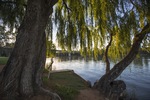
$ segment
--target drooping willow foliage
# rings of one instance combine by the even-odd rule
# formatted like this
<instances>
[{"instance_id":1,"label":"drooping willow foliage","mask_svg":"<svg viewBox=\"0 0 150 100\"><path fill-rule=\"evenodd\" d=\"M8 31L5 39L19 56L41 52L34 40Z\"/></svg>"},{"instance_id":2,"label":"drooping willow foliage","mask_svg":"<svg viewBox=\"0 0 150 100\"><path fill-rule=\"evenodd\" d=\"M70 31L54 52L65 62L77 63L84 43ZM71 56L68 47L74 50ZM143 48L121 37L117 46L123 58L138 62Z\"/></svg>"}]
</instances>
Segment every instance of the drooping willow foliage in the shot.
<instances>
[{"instance_id":1,"label":"drooping willow foliage","mask_svg":"<svg viewBox=\"0 0 150 100\"><path fill-rule=\"evenodd\" d=\"M9 27L10 29L17 28L18 28L20 24L23 19L24 13L25 13L27 0L0 0L0 20L3 22L1 23L0 24L4 24L4 25Z\"/></svg>"},{"instance_id":2,"label":"drooping willow foliage","mask_svg":"<svg viewBox=\"0 0 150 100\"><path fill-rule=\"evenodd\" d=\"M106 46L109 41L109 38L110 34L113 34L113 42L110 48L109 52L109 56L111 56L111 58L118 59L128 53L129 50L133 42L133 39L134 35L138 33L144 26L149 20L149 14L148 9L149 7L148 0L60 0L58 4L56 5L54 19L55 17L55 23L58 29L57 34L57 38L59 46L63 49L70 50L68 51L73 50L78 44L82 54L86 54L91 55L92 51L94 55L95 58L100 52L100 51L104 50ZM143 43L142 46L145 47L149 48L149 42L150 44L149 36L148 36Z\"/></svg>"},{"instance_id":3,"label":"drooping willow foliage","mask_svg":"<svg viewBox=\"0 0 150 100\"><path fill-rule=\"evenodd\" d=\"M0 31L0 46L5 46L14 47L14 43L17 31L16 33L17 29L16 31L15 29L19 28L20 24L23 19L26 8L26 0L0 0L0 28L1 26ZM12 41L12 43L9 42Z\"/></svg>"},{"instance_id":4,"label":"drooping willow foliage","mask_svg":"<svg viewBox=\"0 0 150 100\"><path fill-rule=\"evenodd\" d=\"M139 33L139 32L144 26L144 25L150 21L150 0L60 0L54 7L54 12L49 21L46 30L48 38L46 39L52 41L53 34L53 30L57 30L56 37L57 35L57 41L60 47L64 50L70 51L78 48L83 55L94 55L95 59L99 53L103 53L102 51L104 50L110 39L110 34L113 34L113 40L111 46L109 50L109 56L112 58L117 59L124 56L129 50L133 42L133 38L135 34ZM1 20L5 23L10 23L10 26L14 26L16 23L20 23L23 17L26 8L25 6L27 0L0 0L0 16ZM149 47L150 39L150 35L148 35L143 42L142 48L148 51L150 50L150 45Z\"/></svg>"},{"instance_id":5,"label":"drooping willow foliage","mask_svg":"<svg viewBox=\"0 0 150 100\"><path fill-rule=\"evenodd\" d=\"M46 50L47 48L46 56L49 57L55 57L56 51L56 47L53 42L53 21L51 19L51 15L50 17L45 31L46 35L46 42L47 46Z\"/></svg>"}]
</instances>

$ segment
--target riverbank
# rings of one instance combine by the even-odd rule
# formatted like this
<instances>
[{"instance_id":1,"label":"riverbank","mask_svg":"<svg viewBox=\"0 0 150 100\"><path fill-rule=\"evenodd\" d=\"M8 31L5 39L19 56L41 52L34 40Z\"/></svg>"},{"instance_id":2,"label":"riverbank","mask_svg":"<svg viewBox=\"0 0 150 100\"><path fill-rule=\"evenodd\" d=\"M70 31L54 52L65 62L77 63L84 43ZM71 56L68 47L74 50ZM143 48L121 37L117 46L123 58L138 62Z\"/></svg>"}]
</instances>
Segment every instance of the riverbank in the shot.
<instances>
[{"instance_id":1,"label":"riverbank","mask_svg":"<svg viewBox=\"0 0 150 100\"><path fill-rule=\"evenodd\" d=\"M58 93L58 94L62 99L63 100L105 100L103 95L98 91L89 87L89 85L86 80L85 80L77 74L72 70L64 70L56 71L52 71L50 75L50 77L48 80L48 71L45 70L43 75L43 79L44 87L45 88L53 92ZM37 95L39 96L35 96L30 100L48 100L48 98L44 96L41 96ZM0 72L4 66L5 65L0 65Z\"/></svg>"},{"instance_id":2,"label":"riverbank","mask_svg":"<svg viewBox=\"0 0 150 100\"><path fill-rule=\"evenodd\" d=\"M44 74L44 82L45 86L47 86L55 92L59 94L62 99L63 100L105 100L103 95L98 91L94 89L90 88L88 82L81 77L72 70L62 70L58 71L52 71L52 73L50 75L50 79L47 79L47 73L46 76Z\"/></svg>"}]
</instances>

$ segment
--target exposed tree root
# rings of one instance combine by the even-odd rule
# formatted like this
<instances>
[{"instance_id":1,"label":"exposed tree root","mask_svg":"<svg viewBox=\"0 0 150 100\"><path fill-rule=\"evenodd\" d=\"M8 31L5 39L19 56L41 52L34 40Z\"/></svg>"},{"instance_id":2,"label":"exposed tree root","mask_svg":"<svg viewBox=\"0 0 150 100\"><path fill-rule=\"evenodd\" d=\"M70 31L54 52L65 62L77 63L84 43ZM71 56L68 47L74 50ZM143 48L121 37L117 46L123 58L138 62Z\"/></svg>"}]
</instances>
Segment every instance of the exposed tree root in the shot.
<instances>
[{"instance_id":1,"label":"exposed tree root","mask_svg":"<svg viewBox=\"0 0 150 100\"><path fill-rule=\"evenodd\" d=\"M37 88L36 87L34 95L30 96L26 96L14 95L16 96L12 95L11 97L11 95L7 96L3 96L3 98L1 95L0 100L61 100L60 96L56 93L54 93L41 87Z\"/></svg>"},{"instance_id":2,"label":"exposed tree root","mask_svg":"<svg viewBox=\"0 0 150 100\"><path fill-rule=\"evenodd\" d=\"M95 83L94 88L95 88L102 92L102 94L103 92L105 96L111 100L124 100L126 97L126 91L125 93L126 89L126 83L125 85L124 81L120 80L113 80L115 81L107 82L104 83L104 81L102 82L101 80L101 86L99 83Z\"/></svg>"}]
</instances>

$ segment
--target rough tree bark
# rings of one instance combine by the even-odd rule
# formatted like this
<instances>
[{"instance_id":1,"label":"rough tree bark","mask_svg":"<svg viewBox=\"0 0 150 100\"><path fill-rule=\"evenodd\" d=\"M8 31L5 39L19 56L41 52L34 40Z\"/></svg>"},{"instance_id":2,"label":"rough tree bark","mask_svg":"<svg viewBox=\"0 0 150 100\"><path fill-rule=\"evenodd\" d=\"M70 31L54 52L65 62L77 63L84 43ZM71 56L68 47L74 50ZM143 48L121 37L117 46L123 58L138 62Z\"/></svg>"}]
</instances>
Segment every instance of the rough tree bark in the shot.
<instances>
[{"instance_id":1,"label":"rough tree bark","mask_svg":"<svg viewBox=\"0 0 150 100\"><path fill-rule=\"evenodd\" d=\"M6 65L0 74L0 97L11 97L9 98L20 96L30 97L34 95L38 92L45 89L41 89L42 81L41 77L42 73L42 69L44 68L46 57L46 38L45 33L44 31L49 17L52 13L53 7L55 3L59 0L28 0L26 12L24 19L19 29L18 30L18 34L16 40L15 46L11 55Z\"/></svg>"},{"instance_id":2,"label":"rough tree bark","mask_svg":"<svg viewBox=\"0 0 150 100\"><path fill-rule=\"evenodd\" d=\"M128 52L127 56L118 63L115 65L114 66L108 73L102 76L99 80L94 86L96 88L100 91L104 92L102 93L107 93L105 92L109 91L110 87L110 83L116 79L123 71L134 59L138 53L140 46L140 45L146 34L148 34L150 31L150 24L147 24L142 30L141 32L134 37L134 41L129 53Z\"/></svg>"}]
</instances>

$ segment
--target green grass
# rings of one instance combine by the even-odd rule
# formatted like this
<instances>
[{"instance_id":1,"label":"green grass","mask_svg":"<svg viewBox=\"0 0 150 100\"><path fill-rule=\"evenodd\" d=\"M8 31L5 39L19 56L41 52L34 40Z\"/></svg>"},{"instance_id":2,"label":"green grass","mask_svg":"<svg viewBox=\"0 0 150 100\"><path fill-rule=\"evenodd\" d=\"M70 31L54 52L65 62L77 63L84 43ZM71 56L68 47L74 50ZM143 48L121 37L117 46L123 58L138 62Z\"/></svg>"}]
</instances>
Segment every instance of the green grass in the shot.
<instances>
[{"instance_id":1,"label":"green grass","mask_svg":"<svg viewBox=\"0 0 150 100\"><path fill-rule=\"evenodd\" d=\"M62 99L63 100L74 100L77 95L78 95L79 91L78 90L71 87L69 87L62 85L58 84L54 87L55 89L54 90L57 94L58 92L58 94Z\"/></svg>"},{"instance_id":2,"label":"green grass","mask_svg":"<svg viewBox=\"0 0 150 100\"><path fill-rule=\"evenodd\" d=\"M76 74L71 71L66 71L64 72L52 73L49 80L47 77L43 77L44 84L54 91L55 92L59 94L62 99L63 100L74 100L77 95L78 95L79 91L79 90L83 89L88 88L87 82L85 81L80 77Z\"/></svg>"},{"instance_id":3,"label":"green grass","mask_svg":"<svg viewBox=\"0 0 150 100\"><path fill-rule=\"evenodd\" d=\"M87 83L76 74L71 71L64 71L66 72L52 73L50 79L51 80L55 83L56 83L66 86L71 87L75 89L79 89L77 90L83 89L87 87L86 85Z\"/></svg>"},{"instance_id":4,"label":"green grass","mask_svg":"<svg viewBox=\"0 0 150 100\"><path fill-rule=\"evenodd\" d=\"M0 57L0 65L5 65L8 59L8 57Z\"/></svg>"}]
</instances>

